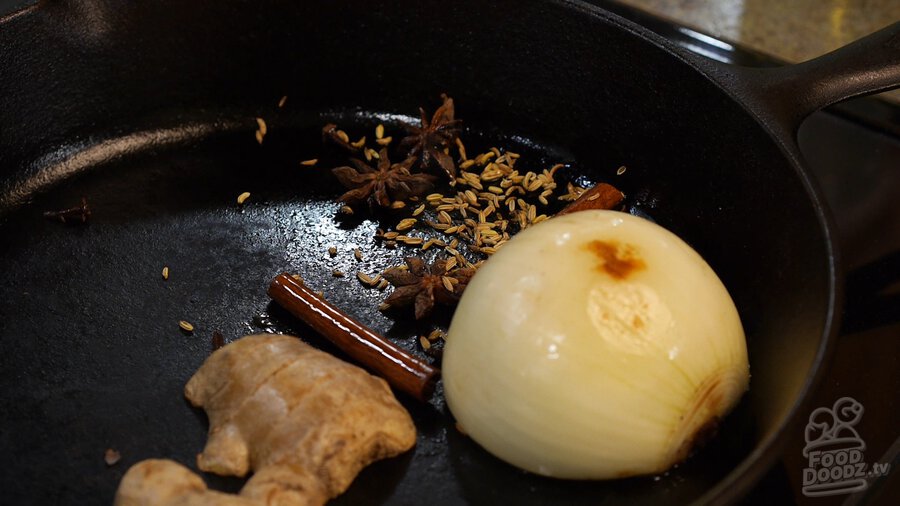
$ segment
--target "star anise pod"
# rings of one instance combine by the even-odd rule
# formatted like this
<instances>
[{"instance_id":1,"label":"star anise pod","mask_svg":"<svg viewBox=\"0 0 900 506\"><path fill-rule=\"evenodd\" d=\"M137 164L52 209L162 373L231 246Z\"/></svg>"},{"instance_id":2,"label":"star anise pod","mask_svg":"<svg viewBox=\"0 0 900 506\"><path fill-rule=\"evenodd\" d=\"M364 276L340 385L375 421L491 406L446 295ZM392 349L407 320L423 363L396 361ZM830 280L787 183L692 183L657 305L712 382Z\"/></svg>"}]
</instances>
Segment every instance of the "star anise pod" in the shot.
<instances>
[{"instance_id":1,"label":"star anise pod","mask_svg":"<svg viewBox=\"0 0 900 506\"><path fill-rule=\"evenodd\" d=\"M422 319L430 315L435 305L452 306L456 304L476 269L468 268L456 268L446 273L446 260L439 260L428 266L425 261L418 257L409 257L405 259L406 268L396 267L389 269L382 274L383 278L388 280L396 289L383 301L393 308L414 306L415 319Z\"/></svg>"},{"instance_id":2,"label":"star anise pod","mask_svg":"<svg viewBox=\"0 0 900 506\"><path fill-rule=\"evenodd\" d=\"M377 168L373 168L365 162L354 158L349 161L354 167L345 166L332 169L339 182L350 190L340 196L338 200L352 206L368 201L371 206L390 207L394 201L405 201L411 197L424 195L431 189L436 178L431 175L418 173L412 175L409 170L415 162L415 158L409 158L399 163L391 163L388 157L387 149L382 149L379 155Z\"/></svg>"},{"instance_id":3,"label":"star anise pod","mask_svg":"<svg viewBox=\"0 0 900 506\"><path fill-rule=\"evenodd\" d=\"M420 107L421 126L405 125L409 135L400 141L399 147L403 149L408 149L409 156L418 157L421 161L421 166L426 169L433 159L443 169L452 180L456 175L456 167L452 157L443 151L459 136L461 120L455 119L455 115L453 99L442 94L443 103L434 113L430 121L428 119L424 109Z\"/></svg>"}]
</instances>

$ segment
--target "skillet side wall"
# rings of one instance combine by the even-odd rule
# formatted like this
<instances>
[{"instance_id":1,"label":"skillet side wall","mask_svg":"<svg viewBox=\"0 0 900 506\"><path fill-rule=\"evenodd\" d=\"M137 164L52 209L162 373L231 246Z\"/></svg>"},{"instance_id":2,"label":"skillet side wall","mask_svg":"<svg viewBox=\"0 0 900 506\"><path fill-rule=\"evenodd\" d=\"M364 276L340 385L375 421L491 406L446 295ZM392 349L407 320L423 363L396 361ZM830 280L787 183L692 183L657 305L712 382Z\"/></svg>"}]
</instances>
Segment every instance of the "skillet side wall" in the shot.
<instances>
[{"instance_id":1,"label":"skillet side wall","mask_svg":"<svg viewBox=\"0 0 900 506\"><path fill-rule=\"evenodd\" d=\"M42 3L35 11L6 22L0 32L0 185L6 188L41 171L43 157L66 146L80 146L127 133L192 121L213 121L242 117L251 131L252 117L285 94L300 113L357 107L371 110L412 112L427 98L431 109L442 91L454 96L468 125L521 136L564 148L593 171L591 177L612 179L617 166L627 165L627 175L615 180L629 195L639 196L647 213L698 249L724 280L739 308L750 342L752 378L748 405L758 431L746 435L760 441L775 434L797 399L822 339L828 303L828 262L824 236L814 208L793 168L769 137L742 108L707 79L664 50L609 21L554 2L338 2L327 7L309 2L179 2L133 3L86 1Z\"/></svg>"}]
</instances>

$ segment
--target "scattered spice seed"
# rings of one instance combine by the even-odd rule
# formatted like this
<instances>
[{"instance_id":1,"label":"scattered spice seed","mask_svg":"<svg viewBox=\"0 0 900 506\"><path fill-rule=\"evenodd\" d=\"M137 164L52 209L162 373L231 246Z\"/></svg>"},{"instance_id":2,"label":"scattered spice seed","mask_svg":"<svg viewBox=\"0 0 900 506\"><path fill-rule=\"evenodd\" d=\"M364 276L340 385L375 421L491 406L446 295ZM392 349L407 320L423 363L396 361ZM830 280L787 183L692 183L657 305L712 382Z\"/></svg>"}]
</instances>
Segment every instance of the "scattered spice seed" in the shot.
<instances>
[{"instance_id":1,"label":"scattered spice seed","mask_svg":"<svg viewBox=\"0 0 900 506\"><path fill-rule=\"evenodd\" d=\"M237 204L239 205L243 205L247 199L251 196L251 192L242 192L237 198Z\"/></svg>"},{"instance_id":2,"label":"scattered spice seed","mask_svg":"<svg viewBox=\"0 0 900 506\"><path fill-rule=\"evenodd\" d=\"M417 220L413 218L407 218L400 221L396 226L396 230L401 231L405 231L410 229L416 224Z\"/></svg>"},{"instance_id":3,"label":"scattered spice seed","mask_svg":"<svg viewBox=\"0 0 900 506\"><path fill-rule=\"evenodd\" d=\"M346 205L345 205L340 208L340 212L343 214L348 215L353 215L354 213L353 209L350 207Z\"/></svg>"},{"instance_id":4,"label":"scattered spice seed","mask_svg":"<svg viewBox=\"0 0 900 506\"><path fill-rule=\"evenodd\" d=\"M332 270L332 276L338 278L344 277L344 273L341 271L337 269L333 269L335 270Z\"/></svg>"},{"instance_id":5,"label":"scattered spice seed","mask_svg":"<svg viewBox=\"0 0 900 506\"><path fill-rule=\"evenodd\" d=\"M377 309L380 311L386 311L390 309L391 307L391 305L387 303L380 303Z\"/></svg>"},{"instance_id":6,"label":"scattered spice seed","mask_svg":"<svg viewBox=\"0 0 900 506\"><path fill-rule=\"evenodd\" d=\"M462 141L458 136L455 140L460 156L461 159L465 161L467 159L465 147Z\"/></svg>"},{"instance_id":7,"label":"scattered spice seed","mask_svg":"<svg viewBox=\"0 0 900 506\"><path fill-rule=\"evenodd\" d=\"M178 322L179 327L184 331L188 333L192 333L194 330L194 326L190 323L186 321L182 320Z\"/></svg>"},{"instance_id":8,"label":"scattered spice seed","mask_svg":"<svg viewBox=\"0 0 900 506\"><path fill-rule=\"evenodd\" d=\"M363 257L362 252L359 248L355 248L357 249L354 249L354 257L355 257L357 261L362 261Z\"/></svg>"},{"instance_id":9,"label":"scattered spice seed","mask_svg":"<svg viewBox=\"0 0 900 506\"><path fill-rule=\"evenodd\" d=\"M447 291L452 292L454 291L454 286L450 278L446 276L442 276L441 280L443 284L443 285Z\"/></svg>"},{"instance_id":10,"label":"scattered spice seed","mask_svg":"<svg viewBox=\"0 0 900 506\"><path fill-rule=\"evenodd\" d=\"M387 288L390 284L386 279L381 279L378 284L376 288L382 291Z\"/></svg>"},{"instance_id":11,"label":"scattered spice seed","mask_svg":"<svg viewBox=\"0 0 900 506\"><path fill-rule=\"evenodd\" d=\"M370 287L374 286L378 281L377 279L370 276L362 272L358 272L357 277L360 282ZM376 277L380 279L380 275Z\"/></svg>"},{"instance_id":12,"label":"scattered spice seed","mask_svg":"<svg viewBox=\"0 0 900 506\"><path fill-rule=\"evenodd\" d=\"M300 162L301 165L306 166L315 166L318 161L318 159L313 158L315 159L310 159Z\"/></svg>"},{"instance_id":13,"label":"scattered spice seed","mask_svg":"<svg viewBox=\"0 0 900 506\"><path fill-rule=\"evenodd\" d=\"M121 454L117 450L110 448L105 450L104 456L104 460L107 466L113 466L121 460Z\"/></svg>"},{"instance_id":14,"label":"scattered spice seed","mask_svg":"<svg viewBox=\"0 0 900 506\"><path fill-rule=\"evenodd\" d=\"M427 351L427 350L431 348L431 342L428 340L426 336L420 336L419 338L419 342L423 349Z\"/></svg>"},{"instance_id":15,"label":"scattered spice seed","mask_svg":"<svg viewBox=\"0 0 900 506\"><path fill-rule=\"evenodd\" d=\"M430 120L423 115L421 126L406 126L409 133L398 145L400 156L407 152L413 164L405 167L408 176L425 175L430 169L442 169L449 177L448 186L455 189L449 197L438 191L428 194L426 185L404 195L402 181L392 186L385 184L384 198L373 203L369 181L380 176L382 161L387 167L400 166L387 161L387 146L392 140L381 123L374 128L374 141L383 147L379 153L365 145L365 137L351 144L345 132L332 125L323 128L323 134L361 159L380 158L378 169L370 167L360 160L351 160L357 171L345 175L340 182L352 190L338 199L360 213L363 208L356 205L368 200L368 210L376 211L375 207L411 210L407 218L398 221L389 232L378 229L374 237L384 248L395 249L398 243L426 251L438 245L442 249L428 256L438 255L443 268L430 274L430 282L424 279L425 272L416 272L417 285L397 284L400 269L392 267L393 274L373 276L363 273L357 275L362 285L384 289L386 281L396 287L380 309L414 305L417 320L427 314L433 304L430 300L418 300L419 294L425 298L428 287L441 297L458 297L462 290L453 280L458 280L464 287L467 280L457 274L461 269L472 272L509 240L511 235L547 219L551 200L575 202L586 191L568 182L557 182L554 175L566 165L556 164L544 169L515 168L521 155L492 147L470 159L460 136L460 123L453 117L452 100L444 96L444 107ZM429 228L449 236L449 245L438 239L402 235L414 229L420 221ZM351 180L350 176L366 180L362 185ZM362 198L345 199L351 193ZM425 263L420 270L432 271ZM442 304L453 301L434 300ZM567 187L557 191L558 184ZM469 252L478 257L469 259ZM427 216L434 211L435 217Z\"/></svg>"},{"instance_id":16,"label":"scattered spice seed","mask_svg":"<svg viewBox=\"0 0 900 506\"><path fill-rule=\"evenodd\" d=\"M332 246L328 248L328 252L331 257L335 257L337 254L337 248L333 246Z\"/></svg>"},{"instance_id":17,"label":"scattered spice seed","mask_svg":"<svg viewBox=\"0 0 900 506\"><path fill-rule=\"evenodd\" d=\"M255 137L258 143L261 144L263 143L263 136L262 134L258 129L255 133Z\"/></svg>"},{"instance_id":18,"label":"scattered spice seed","mask_svg":"<svg viewBox=\"0 0 900 506\"><path fill-rule=\"evenodd\" d=\"M169 270L168 266L164 266L162 270L162 278L165 280L167 280L169 276Z\"/></svg>"},{"instance_id":19,"label":"scattered spice seed","mask_svg":"<svg viewBox=\"0 0 900 506\"><path fill-rule=\"evenodd\" d=\"M266 123L262 118L258 117L257 116L256 121L258 125L258 130L263 137L267 134L267 127Z\"/></svg>"},{"instance_id":20,"label":"scattered spice seed","mask_svg":"<svg viewBox=\"0 0 900 506\"><path fill-rule=\"evenodd\" d=\"M616 175L622 175L627 171L627 167L623 165L618 168L616 172Z\"/></svg>"},{"instance_id":21,"label":"scattered spice seed","mask_svg":"<svg viewBox=\"0 0 900 506\"><path fill-rule=\"evenodd\" d=\"M224 336L217 330L213 331L211 341L212 347L214 351L224 346L225 343Z\"/></svg>"},{"instance_id":22,"label":"scattered spice seed","mask_svg":"<svg viewBox=\"0 0 900 506\"><path fill-rule=\"evenodd\" d=\"M352 146L356 148L361 148L365 145L366 141L366 137L364 136L357 141L350 144Z\"/></svg>"},{"instance_id":23,"label":"scattered spice seed","mask_svg":"<svg viewBox=\"0 0 900 506\"><path fill-rule=\"evenodd\" d=\"M286 96L282 96L278 103L278 108L283 108L286 103L288 97L285 95Z\"/></svg>"},{"instance_id":24,"label":"scattered spice seed","mask_svg":"<svg viewBox=\"0 0 900 506\"><path fill-rule=\"evenodd\" d=\"M329 141L352 153L357 153L360 149L350 144L348 135L341 130L339 130L335 124L331 123L324 125L322 132L323 140Z\"/></svg>"}]
</instances>

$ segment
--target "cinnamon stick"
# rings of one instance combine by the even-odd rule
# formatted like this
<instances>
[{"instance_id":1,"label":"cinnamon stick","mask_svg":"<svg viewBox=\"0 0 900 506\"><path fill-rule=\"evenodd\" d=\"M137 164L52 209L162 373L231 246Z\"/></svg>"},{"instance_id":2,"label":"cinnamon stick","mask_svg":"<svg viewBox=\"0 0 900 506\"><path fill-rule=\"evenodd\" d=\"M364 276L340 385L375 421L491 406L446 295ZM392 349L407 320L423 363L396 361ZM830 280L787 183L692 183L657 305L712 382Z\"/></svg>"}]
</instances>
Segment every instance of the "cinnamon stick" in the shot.
<instances>
[{"instance_id":1,"label":"cinnamon stick","mask_svg":"<svg viewBox=\"0 0 900 506\"><path fill-rule=\"evenodd\" d=\"M420 360L357 321L315 293L299 280L283 273L274 278L268 289L269 296L292 314L302 320L366 368L382 377L393 387L423 401L431 399L440 370Z\"/></svg>"},{"instance_id":2,"label":"cinnamon stick","mask_svg":"<svg viewBox=\"0 0 900 506\"><path fill-rule=\"evenodd\" d=\"M569 204L560 211L557 216L579 211L596 209L607 210L611 210L617 207L624 199L624 194L613 186L606 183L600 183L588 189L574 201Z\"/></svg>"}]
</instances>

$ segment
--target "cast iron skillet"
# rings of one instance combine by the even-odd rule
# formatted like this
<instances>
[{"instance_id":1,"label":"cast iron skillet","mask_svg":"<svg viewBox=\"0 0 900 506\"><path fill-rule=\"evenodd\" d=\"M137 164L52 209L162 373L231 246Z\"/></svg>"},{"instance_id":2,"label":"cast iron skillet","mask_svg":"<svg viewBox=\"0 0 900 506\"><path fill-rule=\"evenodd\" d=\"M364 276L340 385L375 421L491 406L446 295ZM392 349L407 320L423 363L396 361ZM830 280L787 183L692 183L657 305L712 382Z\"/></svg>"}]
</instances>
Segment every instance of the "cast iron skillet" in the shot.
<instances>
[{"instance_id":1,"label":"cast iron skillet","mask_svg":"<svg viewBox=\"0 0 900 506\"><path fill-rule=\"evenodd\" d=\"M648 31L579 1L397 2L156 1L128 3L86 0L42 3L0 22L0 386L0 451L5 465L0 489L11 504L108 503L127 466L147 457L168 457L190 465L205 442L206 419L182 400L182 386L210 352L209 335L219 329L229 340L260 329L294 333L329 349L325 343L268 302L264 287L281 270L298 271L346 310L413 351L416 328L394 323L374 310L381 294L329 276L332 267L375 272L402 256L372 247L373 221L336 222L334 198L340 189L326 171L301 169L296 162L323 153L317 130L334 118L361 133L389 113L413 114L421 103L433 110L442 91L452 94L475 142L514 147L544 162L570 162L569 176L586 181L612 180L629 195L628 210L651 217L688 241L705 256L734 295L749 337L752 389L712 442L687 462L663 476L595 483L556 481L528 475L499 462L457 432L440 396L429 406L403 399L417 421L420 441L413 453L369 467L336 503L643 504L732 501L744 494L773 460L780 440L811 389L839 324L841 279L827 212L800 159L792 133L805 115L823 105L900 83L900 28L896 25L839 52L792 68L758 71L720 67L683 53ZM67 227L42 219L41 211L74 205L84 195L94 211L89 226ZM267 117L271 131L261 148L254 139L255 116ZM236 491L241 481L206 476L211 486ZM108 469L102 459L105 448L119 449L123 461ZM177 331L177 320L191 320L198 329L190 337ZM244 190L253 193L251 204L239 211L233 199ZM359 266L348 252L356 245L367 252ZM334 261L324 251L333 243L343 251ZM167 283L158 274L164 264L172 271ZM282 110L274 105L283 94L290 98Z\"/></svg>"}]
</instances>

